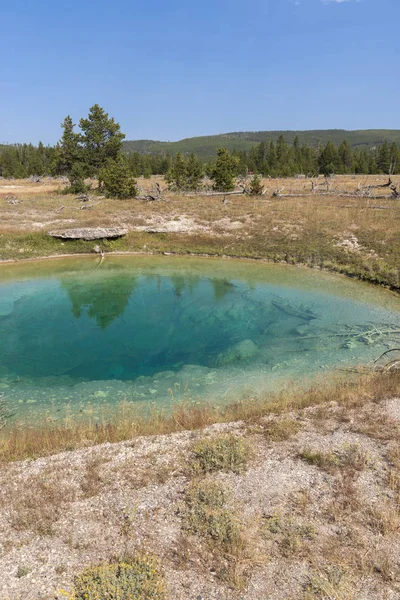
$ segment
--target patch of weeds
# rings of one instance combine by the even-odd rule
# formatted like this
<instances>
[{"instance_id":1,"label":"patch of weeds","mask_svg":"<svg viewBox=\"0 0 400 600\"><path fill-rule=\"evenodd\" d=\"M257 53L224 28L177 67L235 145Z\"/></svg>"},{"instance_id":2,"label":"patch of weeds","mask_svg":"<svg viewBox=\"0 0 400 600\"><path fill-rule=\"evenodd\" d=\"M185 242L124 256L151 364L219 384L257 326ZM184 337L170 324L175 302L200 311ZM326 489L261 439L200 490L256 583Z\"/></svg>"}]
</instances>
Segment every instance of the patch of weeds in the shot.
<instances>
[{"instance_id":1,"label":"patch of weeds","mask_svg":"<svg viewBox=\"0 0 400 600\"><path fill-rule=\"evenodd\" d=\"M124 511L122 515L121 534L125 537L131 537L134 531L135 519L137 510L136 505Z\"/></svg>"},{"instance_id":2,"label":"patch of weeds","mask_svg":"<svg viewBox=\"0 0 400 600\"><path fill-rule=\"evenodd\" d=\"M67 567L62 563L55 567L55 572L57 575L61 575L67 571Z\"/></svg>"},{"instance_id":3,"label":"patch of weeds","mask_svg":"<svg viewBox=\"0 0 400 600\"><path fill-rule=\"evenodd\" d=\"M26 576L30 571L31 570L27 567L22 565L19 565L17 569L16 576L18 578L22 578Z\"/></svg>"},{"instance_id":4,"label":"patch of weeds","mask_svg":"<svg viewBox=\"0 0 400 600\"><path fill-rule=\"evenodd\" d=\"M339 466L342 468L348 468L355 471L361 471L365 469L370 461L370 460L366 452L357 444L345 444L339 454Z\"/></svg>"},{"instance_id":5,"label":"patch of weeds","mask_svg":"<svg viewBox=\"0 0 400 600\"><path fill-rule=\"evenodd\" d=\"M274 515L266 517L263 524L263 535L268 539L272 539L277 545L280 553L283 557L288 558L294 555L306 555L309 551L309 547L308 542L315 538L315 529L310 523L298 521L290 516L282 515L276 512Z\"/></svg>"},{"instance_id":6,"label":"patch of weeds","mask_svg":"<svg viewBox=\"0 0 400 600\"><path fill-rule=\"evenodd\" d=\"M253 540L248 532L244 532L234 511L226 505L226 494L221 484L211 480L203 479L192 481L187 488L185 495L184 525L185 530L202 538L207 542L207 547L211 554L214 568L219 578L227 582L233 587L242 588L249 571L255 564L260 562L260 557L256 555Z\"/></svg>"},{"instance_id":7,"label":"patch of weeds","mask_svg":"<svg viewBox=\"0 0 400 600\"><path fill-rule=\"evenodd\" d=\"M24 490L13 502L14 513L12 523L13 527L18 530L29 530L40 535L53 535L53 526L59 518L64 510L65 504L71 501L75 498L75 493L73 489L61 483L54 475L40 474L29 478L26 482Z\"/></svg>"},{"instance_id":8,"label":"patch of weeds","mask_svg":"<svg viewBox=\"0 0 400 600\"><path fill-rule=\"evenodd\" d=\"M302 427L300 423L294 419L286 418L282 418L284 419L268 422L264 427L264 434L267 439L273 442L280 442L285 441L289 439L295 435L300 431Z\"/></svg>"},{"instance_id":9,"label":"patch of weeds","mask_svg":"<svg viewBox=\"0 0 400 600\"><path fill-rule=\"evenodd\" d=\"M100 458L96 459L92 460L86 464L86 468L80 486L84 496L84 498L90 498L98 495L101 489L103 482L102 477L100 473L100 468L105 462Z\"/></svg>"},{"instance_id":10,"label":"patch of weeds","mask_svg":"<svg viewBox=\"0 0 400 600\"><path fill-rule=\"evenodd\" d=\"M308 507L312 505L312 500L310 491L306 488L292 493L290 498L292 509L296 512L301 514L305 514L308 508Z\"/></svg>"},{"instance_id":11,"label":"patch of weeds","mask_svg":"<svg viewBox=\"0 0 400 600\"><path fill-rule=\"evenodd\" d=\"M366 412L359 414L356 423L353 425L352 430L372 438L380 440L398 440L400 435L400 428L398 423L387 415L382 413L375 409L376 410Z\"/></svg>"},{"instance_id":12,"label":"patch of weeds","mask_svg":"<svg viewBox=\"0 0 400 600\"><path fill-rule=\"evenodd\" d=\"M368 463L369 459L365 451L361 449L359 445L355 444L345 444L340 450L333 452L323 452L306 448L299 453L299 457L306 462L316 466L328 472L332 472L338 469L348 469L351 471L360 471L364 469Z\"/></svg>"},{"instance_id":13,"label":"patch of weeds","mask_svg":"<svg viewBox=\"0 0 400 600\"><path fill-rule=\"evenodd\" d=\"M207 539L211 539L221 545L230 544L236 540L239 534L239 527L238 522L233 512L226 508L226 494L221 484L210 480L191 481L185 493L185 499L186 507L184 525L186 530Z\"/></svg>"},{"instance_id":14,"label":"patch of weeds","mask_svg":"<svg viewBox=\"0 0 400 600\"><path fill-rule=\"evenodd\" d=\"M396 559L396 555L392 555L386 548L374 548L369 558L369 565L372 572L378 573L385 582L399 581L400 570Z\"/></svg>"},{"instance_id":15,"label":"patch of weeds","mask_svg":"<svg viewBox=\"0 0 400 600\"><path fill-rule=\"evenodd\" d=\"M118 562L89 567L76 576L74 582L74 591L68 600L167 600L163 578L160 572L158 561L150 556L137 554L135 557Z\"/></svg>"},{"instance_id":16,"label":"patch of weeds","mask_svg":"<svg viewBox=\"0 0 400 600\"><path fill-rule=\"evenodd\" d=\"M328 565L322 569L314 572L310 578L310 580L306 587L303 598L307 600L355 600L355 590L351 575L348 571L340 567L333 565Z\"/></svg>"},{"instance_id":17,"label":"patch of weeds","mask_svg":"<svg viewBox=\"0 0 400 600\"><path fill-rule=\"evenodd\" d=\"M379 505L371 507L368 511L368 521L369 525L374 532L380 535L385 536L398 533L400 526L400 510L398 505L388 500L387 501Z\"/></svg>"},{"instance_id":18,"label":"patch of weeds","mask_svg":"<svg viewBox=\"0 0 400 600\"><path fill-rule=\"evenodd\" d=\"M219 471L232 471L236 473L242 472L246 466L252 454L251 447L247 441L240 437L230 434L203 440L194 444L191 449L192 457L190 464L190 469L192 473L209 473Z\"/></svg>"},{"instance_id":19,"label":"patch of weeds","mask_svg":"<svg viewBox=\"0 0 400 600\"><path fill-rule=\"evenodd\" d=\"M398 470L400 470L400 447L399 443L389 447L386 457L391 466Z\"/></svg>"},{"instance_id":20,"label":"patch of weeds","mask_svg":"<svg viewBox=\"0 0 400 600\"><path fill-rule=\"evenodd\" d=\"M311 448L304 448L299 454L299 458L300 458L309 464L316 466L326 471L331 472L338 467L339 463L338 457L332 452L328 453L310 449Z\"/></svg>"},{"instance_id":21,"label":"patch of weeds","mask_svg":"<svg viewBox=\"0 0 400 600\"><path fill-rule=\"evenodd\" d=\"M360 503L353 479L352 473L344 472L339 478L335 480L333 491L333 501L327 506L326 511L329 521L337 523L341 522L348 516L353 522L355 519L355 514L360 508Z\"/></svg>"}]
</instances>

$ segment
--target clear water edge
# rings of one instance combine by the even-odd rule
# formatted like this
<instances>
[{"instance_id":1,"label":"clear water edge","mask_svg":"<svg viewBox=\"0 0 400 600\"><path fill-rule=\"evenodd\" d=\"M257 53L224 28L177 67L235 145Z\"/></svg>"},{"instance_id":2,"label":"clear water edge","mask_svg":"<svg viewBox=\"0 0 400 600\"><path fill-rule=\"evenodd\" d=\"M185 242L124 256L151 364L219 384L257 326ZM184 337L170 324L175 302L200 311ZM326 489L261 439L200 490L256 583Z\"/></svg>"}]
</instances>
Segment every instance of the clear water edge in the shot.
<instances>
[{"instance_id":1,"label":"clear water edge","mask_svg":"<svg viewBox=\"0 0 400 600\"><path fill-rule=\"evenodd\" d=\"M299 381L336 368L369 362L400 341L400 309L398 297L394 293L342 277L302 268L243 261L170 257L107 257L99 268L97 259L89 257L0 266L0 392L19 418L31 419L78 418L100 418L105 410L112 410L123 400L142 406L170 407L171 399L197 402L207 400L215 404L231 402L247 395L259 395L290 381Z\"/></svg>"}]
</instances>

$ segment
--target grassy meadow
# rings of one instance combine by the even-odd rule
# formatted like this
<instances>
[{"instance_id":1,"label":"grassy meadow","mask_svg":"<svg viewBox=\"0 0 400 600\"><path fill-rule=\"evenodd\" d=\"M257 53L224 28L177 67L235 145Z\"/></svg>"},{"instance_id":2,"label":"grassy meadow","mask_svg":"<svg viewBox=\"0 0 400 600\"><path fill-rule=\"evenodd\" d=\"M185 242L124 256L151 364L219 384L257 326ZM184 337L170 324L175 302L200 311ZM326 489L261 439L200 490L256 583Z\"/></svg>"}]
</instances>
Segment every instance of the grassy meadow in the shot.
<instances>
[{"instance_id":1,"label":"grassy meadow","mask_svg":"<svg viewBox=\"0 0 400 600\"><path fill-rule=\"evenodd\" d=\"M271 260L331 269L396 289L400 289L400 202L392 199L388 188L372 189L372 195L386 196L382 198L342 196L342 192L356 192L358 185L375 186L387 183L387 176L335 176L329 195L325 195L324 179L320 177L315 192L311 194L312 182L306 179L268 179L263 181L267 191L262 197L227 196L225 204L221 196L180 195L168 192L162 177L138 180L144 194L158 181L164 190L162 201L150 202L137 199L113 200L94 196L92 201L83 203L74 196L59 194L64 182L48 179L39 184L16 180L0 182L0 260L12 260L93 251L94 242L57 240L47 236L47 231L70 228L123 225L128 227L129 235L117 240L104 241L102 247L107 252L126 252L198 254ZM273 197L273 192L278 190L291 197ZM18 202L12 205L6 198L14 195Z\"/></svg>"}]
</instances>

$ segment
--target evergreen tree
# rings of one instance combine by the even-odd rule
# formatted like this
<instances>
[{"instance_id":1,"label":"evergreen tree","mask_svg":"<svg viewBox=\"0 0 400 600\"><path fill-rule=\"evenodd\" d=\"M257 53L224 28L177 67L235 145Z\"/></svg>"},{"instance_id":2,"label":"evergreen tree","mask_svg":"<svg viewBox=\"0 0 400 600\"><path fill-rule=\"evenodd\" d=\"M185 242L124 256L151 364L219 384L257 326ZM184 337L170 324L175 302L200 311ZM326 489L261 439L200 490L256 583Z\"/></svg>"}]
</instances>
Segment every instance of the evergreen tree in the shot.
<instances>
[{"instance_id":1,"label":"evergreen tree","mask_svg":"<svg viewBox=\"0 0 400 600\"><path fill-rule=\"evenodd\" d=\"M400 152L395 142L392 143L390 150L390 174L395 174L399 172L400 170Z\"/></svg>"},{"instance_id":2,"label":"evergreen tree","mask_svg":"<svg viewBox=\"0 0 400 600\"><path fill-rule=\"evenodd\" d=\"M127 198L134 198L137 194L136 182L132 176L125 160L120 155L115 159L109 159L104 167L100 169L98 174L99 180L99 188L104 192L107 197L124 199Z\"/></svg>"},{"instance_id":3,"label":"evergreen tree","mask_svg":"<svg viewBox=\"0 0 400 600\"><path fill-rule=\"evenodd\" d=\"M71 117L68 115L64 120L61 126L63 130L63 134L59 143L56 148L55 159L55 170L60 174L68 176L72 171L74 164L82 161L82 152L79 143L79 135L74 132L74 124Z\"/></svg>"},{"instance_id":4,"label":"evergreen tree","mask_svg":"<svg viewBox=\"0 0 400 600\"><path fill-rule=\"evenodd\" d=\"M268 164L268 171L271 176L274 176L277 170L278 165L276 149L275 144L273 141L271 141L269 147L267 158Z\"/></svg>"},{"instance_id":5,"label":"evergreen tree","mask_svg":"<svg viewBox=\"0 0 400 600\"><path fill-rule=\"evenodd\" d=\"M259 175L255 174L252 179L250 183L250 194L253 195L258 196L262 194L264 190L264 188L262 184L261 179Z\"/></svg>"},{"instance_id":6,"label":"evergreen tree","mask_svg":"<svg viewBox=\"0 0 400 600\"><path fill-rule=\"evenodd\" d=\"M217 151L217 158L215 166L212 173L212 178L214 182L214 189L220 191L232 191L235 187L234 179L237 173L238 159L232 156L226 148L219 148Z\"/></svg>"},{"instance_id":7,"label":"evergreen tree","mask_svg":"<svg viewBox=\"0 0 400 600\"><path fill-rule=\"evenodd\" d=\"M391 162L391 155L388 143L384 141L384 144L379 148L377 164L378 168L380 172L386 174L390 174Z\"/></svg>"},{"instance_id":8,"label":"evergreen tree","mask_svg":"<svg viewBox=\"0 0 400 600\"><path fill-rule=\"evenodd\" d=\"M353 152L348 143L346 139L339 147L338 150L341 165L340 171L343 173L352 173L354 170L354 161Z\"/></svg>"},{"instance_id":9,"label":"evergreen tree","mask_svg":"<svg viewBox=\"0 0 400 600\"><path fill-rule=\"evenodd\" d=\"M187 181L187 167L185 159L182 157L181 153L177 153L176 157L170 170L167 174L165 178L167 183L175 189L177 190L181 190L185 189Z\"/></svg>"},{"instance_id":10,"label":"evergreen tree","mask_svg":"<svg viewBox=\"0 0 400 600\"><path fill-rule=\"evenodd\" d=\"M201 163L199 159L192 153L189 158L186 165L186 189L195 191L195 190L199 189L201 181L203 177L203 168Z\"/></svg>"},{"instance_id":11,"label":"evergreen tree","mask_svg":"<svg viewBox=\"0 0 400 600\"><path fill-rule=\"evenodd\" d=\"M327 176L336 173L340 172L340 162L338 150L336 146L332 142L328 142L325 147L322 151L320 155L319 162L320 172Z\"/></svg>"},{"instance_id":12,"label":"evergreen tree","mask_svg":"<svg viewBox=\"0 0 400 600\"><path fill-rule=\"evenodd\" d=\"M80 139L82 145L84 161L90 176L97 174L98 170L106 164L109 159L116 160L122 148L122 141L125 136L120 129L120 125L112 118L97 104L90 108L88 118L80 120L79 125L82 132Z\"/></svg>"}]
</instances>

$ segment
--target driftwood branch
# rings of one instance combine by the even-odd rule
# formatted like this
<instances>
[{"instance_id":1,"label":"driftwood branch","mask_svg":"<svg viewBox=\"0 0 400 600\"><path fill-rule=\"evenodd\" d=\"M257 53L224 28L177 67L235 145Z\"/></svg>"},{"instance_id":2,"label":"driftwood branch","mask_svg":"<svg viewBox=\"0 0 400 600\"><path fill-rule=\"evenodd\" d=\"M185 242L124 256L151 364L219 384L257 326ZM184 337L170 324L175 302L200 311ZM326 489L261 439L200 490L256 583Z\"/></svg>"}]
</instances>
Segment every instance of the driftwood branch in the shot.
<instances>
[{"instance_id":1,"label":"driftwood branch","mask_svg":"<svg viewBox=\"0 0 400 600\"><path fill-rule=\"evenodd\" d=\"M200 196L204 197L211 196L209 197L216 196L223 196L240 195L244 195L247 193L243 190L238 190L240 191L224 192L210 191L205 192L193 193L186 193L185 196L190 197L195 197Z\"/></svg>"},{"instance_id":2,"label":"driftwood branch","mask_svg":"<svg viewBox=\"0 0 400 600\"><path fill-rule=\"evenodd\" d=\"M148 194L136 196L136 199L147 201L153 201L164 200L163 195L163 191L159 183L157 182L153 185L153 190L151 194ZM142 189L139 190L142 191Z\"/></svg>"}]
</instances>

